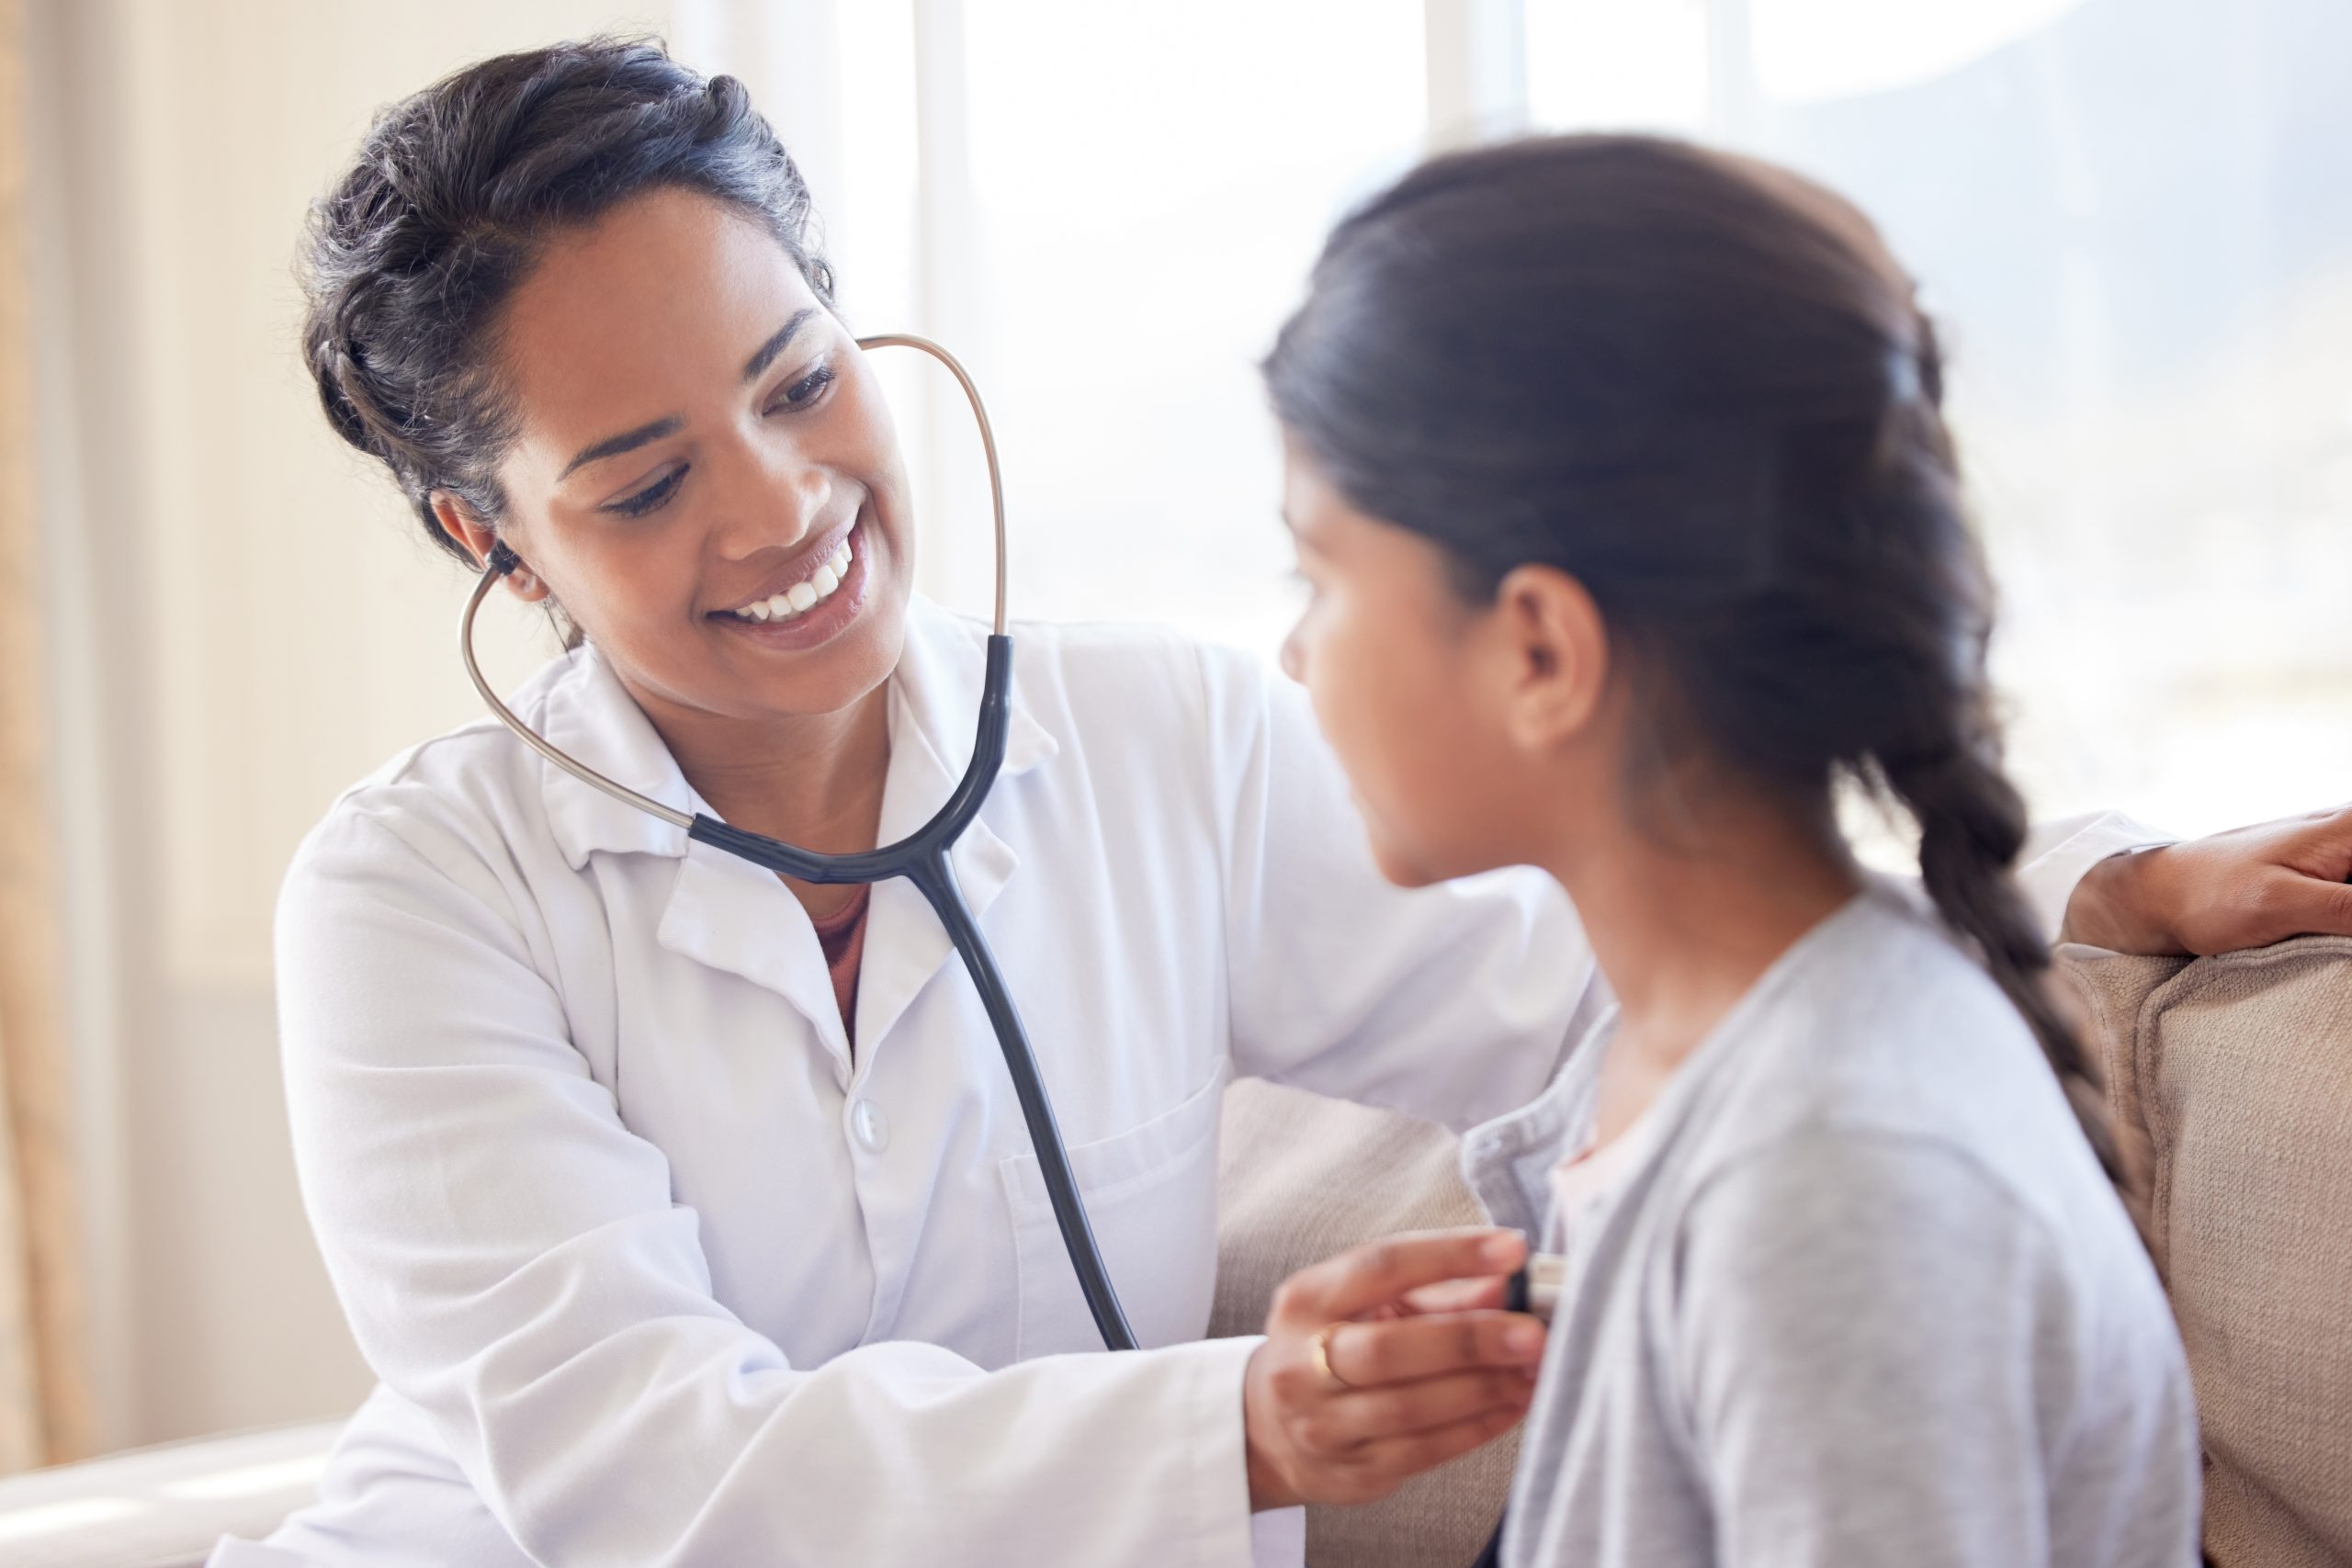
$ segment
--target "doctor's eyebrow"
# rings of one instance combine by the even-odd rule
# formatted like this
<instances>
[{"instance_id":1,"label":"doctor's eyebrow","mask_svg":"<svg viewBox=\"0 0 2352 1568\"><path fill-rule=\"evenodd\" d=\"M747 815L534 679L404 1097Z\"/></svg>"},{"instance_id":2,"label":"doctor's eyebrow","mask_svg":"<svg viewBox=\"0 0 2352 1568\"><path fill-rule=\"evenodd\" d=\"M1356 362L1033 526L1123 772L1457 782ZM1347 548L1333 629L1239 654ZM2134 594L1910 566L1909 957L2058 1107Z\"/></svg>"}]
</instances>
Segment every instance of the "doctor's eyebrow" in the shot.
<instances>
[{"instance_id":1,"label":"doctor's eyebrow","mask_svg":"<svg viewBox=\"0 0 2352 1568\"><path fill-rule=\"evenodd\" d=\"M684 420L676 416L669 416L601 441L582 450L569 462L559 477L559 481L584 466L673 434L684 428Z\"/></svg>"},{"instance_id":2,"label":"doctor's eyebrow","mask_svg":"<svg viewBox=\"0 0 2352 1568\"><path fill-rule=\"evenodd\" d=\"M804 308L792 316L783 327L767 340L747 361L742 371L742 378L747 381L756 378L786 348L803 325L819 313L814 308Z\"/></svg>"},{"instance_id":3,"label":"doctor's eyebrow","mask_svg":"<svg viewBox=\"0 0 2352 1568\"><path fill-rule=\"evenodd\" d=\"M608 438L582 450L565 467L558 479L565 479L583 466L622 454L647 444L676 434L684 427L683 419L670 415ZM797 312L752 354L743 367L742 378L747 381L756 378L784 351L805 324L820 313L815 308L805 308Z\"/></svg>"}]
</instances>

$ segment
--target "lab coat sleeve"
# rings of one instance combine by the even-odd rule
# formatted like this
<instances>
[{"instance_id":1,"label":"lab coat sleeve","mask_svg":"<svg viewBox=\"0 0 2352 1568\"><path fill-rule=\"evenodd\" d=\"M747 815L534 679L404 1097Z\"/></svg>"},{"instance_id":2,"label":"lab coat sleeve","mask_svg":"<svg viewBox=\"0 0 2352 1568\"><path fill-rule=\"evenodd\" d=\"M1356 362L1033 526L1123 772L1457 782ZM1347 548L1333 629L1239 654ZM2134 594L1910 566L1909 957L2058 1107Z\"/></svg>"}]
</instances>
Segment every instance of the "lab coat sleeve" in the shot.
<instances>
[{"instance_id":1,"label":"lab coat sleeve","mask_svg":"<svg viewBox=\"0 0 2352 1568\"><path fill-rule=\"evenodd\" d=\"M1239 1415L1249 1338L1033 1360L989 1373L934 1346L878 1343L803 1369L715 1301L693 1211L674 1203L663 1152L631 1133L571 1043L541 932L486 832L345 805L303 847L280 903L277 951L288 1093L306 1204L362 1352L389 1387L422 1408L495 1516L536 1561L571 1565L790 1563L1247 1564L1252 1546Z\"/></svg>"},{"instance_id":2,"label":"lab coat sleeve","mask_svg":"<svg viewBox=\"0 0 2352 1568\"><path fill-rule=\"evenodd\" d=\"M1240 654L1202 649L1209 784L1219 818L1227 918L1225 959L1235 1069L1465 1129L1532 1100L1607 1001L1585 936L1566 897L1547 875L1524 868L1423 889L1401 891L1380 875L1341 771L1322 738L1301 688Z\"/></svg>"},{"instance_id":3,"label":"lab coat sleeve","mask_svg":"<svg viewBox=\"0 0 2352 1568\"><path fill-rule=\"evenodd\" d=\"M2075 886L2093 865L2111 856L2172 841L2172 836L2158 833L2119 812L2106 811L2055 819L2034 828L2020 857L2017 879L2047 940L2055 941Z\"/></svg>"}]
</instances>

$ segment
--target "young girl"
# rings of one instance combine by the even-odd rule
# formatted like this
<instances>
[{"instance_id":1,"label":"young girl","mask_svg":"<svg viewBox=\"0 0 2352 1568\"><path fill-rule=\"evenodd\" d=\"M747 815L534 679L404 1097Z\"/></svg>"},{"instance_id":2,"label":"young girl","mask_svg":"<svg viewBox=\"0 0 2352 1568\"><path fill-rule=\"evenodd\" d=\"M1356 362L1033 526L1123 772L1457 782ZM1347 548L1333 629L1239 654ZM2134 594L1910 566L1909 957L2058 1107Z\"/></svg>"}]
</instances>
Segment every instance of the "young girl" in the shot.
<instances>
[{"instance_id":1,"label":"young girl","mask_svg":"<svg viewBox=\"0 0 2352 1568\"><path fill-rule=\"evenodd\" d=\"M1516 863L1546 867L1573 898L1618 1008L1538 1102L1472 1134L1465 1157L1497 1219L1531 1228L1566 1270L1502 1555L1512 1565L2186 1563L2194 1560L2199 1467L2189 1382L2164 1297L2114 1184L2120 1169L2082 1049L2042 990L2047 953L2009 877L2026 818L2003 772L1984 664L1989 598L1939 409L1939 354L1907 280L1853 209L1787 172L1656 140L1579 137L1503 146L1425 165L1340 227L1266 367L1287 446L1286 513L1314 597L1285 652L1351 777L1385 873L1413 886ZM1917 820L1927 907L1858 869L1832 806L1848 782L1899 803Z\"/></svg>"}]
</instances>

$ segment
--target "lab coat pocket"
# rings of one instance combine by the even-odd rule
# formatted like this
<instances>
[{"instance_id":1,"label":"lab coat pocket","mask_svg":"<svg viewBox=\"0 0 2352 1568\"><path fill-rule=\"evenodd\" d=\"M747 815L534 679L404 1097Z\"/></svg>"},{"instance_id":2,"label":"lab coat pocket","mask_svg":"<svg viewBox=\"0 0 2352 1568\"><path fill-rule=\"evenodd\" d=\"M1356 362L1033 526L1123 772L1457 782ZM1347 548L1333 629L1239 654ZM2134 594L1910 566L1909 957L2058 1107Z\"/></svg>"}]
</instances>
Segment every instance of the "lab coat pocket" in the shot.
<instances>
[{"instance_id":1,"label":"lab coat pocket","mask_svg":"<svg viewBox=\"0 0 2352 1568\"><path fill-rule=\"evenodd\" d=\"M1139 1343L1148 1347L1200 1339L1207 1328L1216 1269L1217 1132L1228 1069L1221 1065L1209 1082L1172 1108L1120 1134L1068 1149L1073 1174L1119 1299ZM1103 1348L1057 1224L1040 1167L1034 1154L1023 1153L999 1162L1012 1213L1019 1280L1018 1359Z\"/></svg>"}]
</instances>

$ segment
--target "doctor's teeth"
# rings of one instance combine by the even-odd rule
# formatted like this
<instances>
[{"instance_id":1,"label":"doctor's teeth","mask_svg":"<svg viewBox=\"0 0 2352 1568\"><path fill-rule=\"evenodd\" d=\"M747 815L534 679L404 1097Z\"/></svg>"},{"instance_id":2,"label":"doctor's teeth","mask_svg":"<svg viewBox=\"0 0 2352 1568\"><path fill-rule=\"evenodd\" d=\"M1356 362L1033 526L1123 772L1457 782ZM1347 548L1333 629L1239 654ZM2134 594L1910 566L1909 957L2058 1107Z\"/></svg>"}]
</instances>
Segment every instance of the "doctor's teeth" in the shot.
<instances>
[{"instance_id":1,"label":"doctor's teeth","mask_svg":"<svg viewBox=\"0 0 2352 1568\"><path fill-rule=\"evenodd\" d=\"M845 540L814 572L810 578L761 602L756 602L730 613L737 617L758 625L790 620L833 594L846 578L855 557L849 542Z\"/></svg>"}]
</instances>

